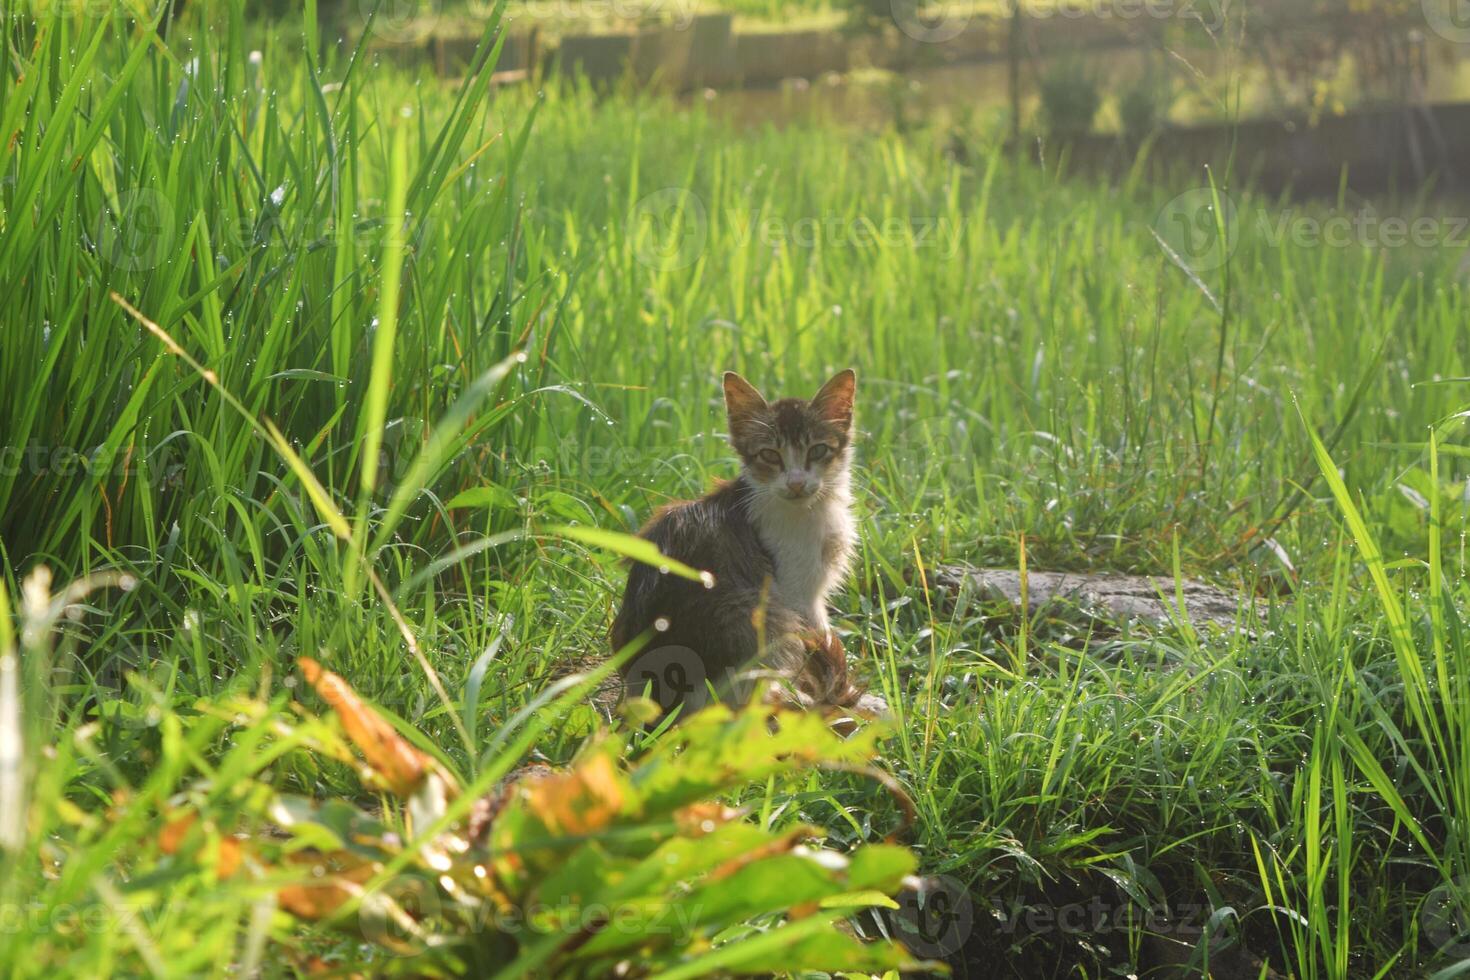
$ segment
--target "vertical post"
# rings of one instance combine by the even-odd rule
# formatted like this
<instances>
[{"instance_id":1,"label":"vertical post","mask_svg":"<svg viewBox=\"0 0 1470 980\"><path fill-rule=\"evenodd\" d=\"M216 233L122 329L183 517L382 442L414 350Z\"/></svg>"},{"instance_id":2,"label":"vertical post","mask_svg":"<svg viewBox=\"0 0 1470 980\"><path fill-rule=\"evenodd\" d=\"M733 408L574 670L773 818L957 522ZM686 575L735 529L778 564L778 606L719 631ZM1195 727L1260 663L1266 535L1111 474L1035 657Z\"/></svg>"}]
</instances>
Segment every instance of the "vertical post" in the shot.
<instances>
[{"instance_id":1,"label":"vertical post","mask_svg":"<svg viewBox=\"0 0 1470 980\"><path fill-rule=\"evenodd\" d=\"M1008 70L1008 86L1011 114L1011 137L1013 148L1019 155L1021 148L1021 115L1020 70L1022 17L1022 0L1012 0L1011 21L1007 48Z\"/></svg>"}]
</instances>

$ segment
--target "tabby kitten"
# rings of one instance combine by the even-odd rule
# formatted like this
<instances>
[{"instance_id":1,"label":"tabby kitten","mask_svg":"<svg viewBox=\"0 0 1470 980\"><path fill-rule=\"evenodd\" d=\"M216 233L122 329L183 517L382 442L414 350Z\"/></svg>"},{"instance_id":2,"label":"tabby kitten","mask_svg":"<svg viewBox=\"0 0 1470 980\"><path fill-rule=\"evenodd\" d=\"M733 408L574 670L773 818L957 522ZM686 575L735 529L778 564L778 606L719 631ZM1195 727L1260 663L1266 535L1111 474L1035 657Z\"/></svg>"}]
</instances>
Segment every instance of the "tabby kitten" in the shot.
<instances>
[{"instance_id":1,"label":"tabby kitten","mask_svg":"<svg viewBox=\"0 0 1470 980\"><path fill-rule=\"evenodd\" d=\"M724 698L738 701L748 697L752 675L764 667L789 683L783 697L805 707L850 707L867 714L880 713L882 701L864 693L849 680L843 647L828 626L827 598L846 575L856 537L851 507L850 472L855 373L846 369L830 379L810 401L789 398L768 403L758 390L733 371L723 375L730 441L742 463L741 475L698 500L663 507L639 533L671 558L714 573L713 587L663 574L642 563L631 568L610 639L618 650L651 626L657 631L649 650L630 664L672 664L695 678L673 701L656 693L666 710L682 703L688 711L701 705L705 693L701 672ZM644 690L638 673L624 668L629 690Z\"/></svg>"}]
</instances>

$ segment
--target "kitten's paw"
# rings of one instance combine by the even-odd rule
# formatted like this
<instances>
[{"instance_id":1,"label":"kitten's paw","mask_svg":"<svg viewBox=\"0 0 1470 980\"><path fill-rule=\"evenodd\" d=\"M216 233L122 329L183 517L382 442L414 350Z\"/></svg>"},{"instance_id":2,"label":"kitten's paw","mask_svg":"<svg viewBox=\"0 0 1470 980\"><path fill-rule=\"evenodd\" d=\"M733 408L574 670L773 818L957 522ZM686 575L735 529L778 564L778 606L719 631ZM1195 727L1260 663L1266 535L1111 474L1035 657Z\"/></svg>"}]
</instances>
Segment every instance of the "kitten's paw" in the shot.
<instances>
[{"instance_id":1,"label":"kitten's paw","mask_svg":"<svg viewBox=\"0 0 1470 980\"><path fill-rule=\"evenodd\" d=\"M881 696L870 693L864 693L852 704L840 710L840 714L831 719L831 727L838 734L844 737L848 737L855 733L865 722L886 720L891 717L888 705Z\"/></svg>"},{"instance_id":2,"label":"kitten's paw","mask_svg":"<svg viewBox=\"0 0 1470 980\"><path fill-rule=\"evenodd\" d=\"M870 692L862 695L850 710L854 714L865 718L883 720L891 717L890 709L885 699L879 695Z\"/></svg>"}]
</instances>

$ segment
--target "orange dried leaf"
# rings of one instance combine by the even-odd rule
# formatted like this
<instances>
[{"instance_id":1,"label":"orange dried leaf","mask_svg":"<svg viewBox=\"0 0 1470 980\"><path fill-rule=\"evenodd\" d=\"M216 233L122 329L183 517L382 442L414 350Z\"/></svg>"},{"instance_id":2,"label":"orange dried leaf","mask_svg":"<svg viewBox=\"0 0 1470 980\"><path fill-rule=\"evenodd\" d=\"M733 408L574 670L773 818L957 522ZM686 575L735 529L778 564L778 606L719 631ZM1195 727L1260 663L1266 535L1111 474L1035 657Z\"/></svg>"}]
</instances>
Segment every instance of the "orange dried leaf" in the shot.
<instances>
[{"instance_id":1,"label":"orange dried leaf","mask_svg":"<svg viewBox=\"0 0 1470 980\"><path fill-rule=\"evenodd\" d=\"M159 835L159 845L162 851L166 854L172 855L177 853L184 838L197 819L197 815L191 811L168 822Z\"/></svg>"},{"instance_id":2,"label":"orange dried leaf","mask_svg":"<svg viewBox=\"0 0 1470 980\"><path fill-rule=\"evenodd\" d=\"M178 854L189 832L197 821L197 814L191 811L168 822L159 834L159 847L165 853L171 855ZM242 840L233 836L226 836L219 839L215 863L216 875L222 880L232 877L239 869L242 859Z\"/></svg>"},{"instance_id":3,"label":"orange dried leaf","mask_svg":"<svg viewBox=\"0 0 1470 980\"><path fill-rule=\"evenodd\" d=\"M317 886L285 886L277 892L277 899L280 907L298 918L314 921L328 916L348 900L351 896L347 891L334 884L328 884Z\"/></svg>"},{"instance_id":4,"label":"orange dried leaf","mask_svg":"<svg viewBox=\"0 0 1470 980\"><path fill-rule=\"evenodd\" d=\"M410 796L432 766L432 761L400 736L393 727L361 700L342 677L324 668L312 658L302 657L298 662L306 679L337 714L349 739L359 750L368 764L392 792L400 796Z\"/></svg>"},{"instance_id":5,"label":"orange dried leaf","mask_svg":"<svg viewBox=\"0 0 1470 980\"><path fill-rule=\"evenodd\" d=\"M340 980L365 980L365 974L355 971L343 973L343 965L330 963L318 956L312 955L299 964L300 969L308 976L331 976Z\"/></svg>"},{"instance_id":6,"label":"orange dried leaf","mask_svg":"<svg viewBox=\"0 0 1470 980\"><path fill-rule=\"evenodd\" d=\"M232 877L240 867L242 856L242 843L239 838L231 836L220 839L216 868L218 879L226 879Z\"/></svg>"},{"instance_id":7,"label":"orange dried leaf","mask_svg":"<svg viewBox=\"0 0 1470 980\"><path fill-rule=\"evenodd\" d=\"M554 833L584 834L603 828L621 812L625 801L625 794L621 780L611 759L604 754L595 754L568 772L542 778L528 784L525 789L529 809Z\"/></svg>"},{"instance_id":8,"label":"orange dried leaf","mask_svg":"<svg viewBox=\"0 0 1470 980\"><path fill-rule=\"evenodd\" d=\"M676 811L674 815L675 823L681 835L692 837L699 837L712 832L719 826L729 822L740 816L741 811L715 802L703 802L688 805Z\"/></svg>"},{"instance_id":9,"label":"orange dried leaf","mask_svg":"<svg viewBox=\"0 0 1470 980\"><path fill-rule=\"evenodd\" d=\"M337 852L328 855L312 854L298 854L291 857L292 863L310 866L311 873L320 875L319 883L304 885L288 885L277 891L277 899L280 906L298 918L316 920L329 916L361 890L360 886L370 880L380 867L377 863L363 860L344 852Z\"/></svg>"}]
</instances>

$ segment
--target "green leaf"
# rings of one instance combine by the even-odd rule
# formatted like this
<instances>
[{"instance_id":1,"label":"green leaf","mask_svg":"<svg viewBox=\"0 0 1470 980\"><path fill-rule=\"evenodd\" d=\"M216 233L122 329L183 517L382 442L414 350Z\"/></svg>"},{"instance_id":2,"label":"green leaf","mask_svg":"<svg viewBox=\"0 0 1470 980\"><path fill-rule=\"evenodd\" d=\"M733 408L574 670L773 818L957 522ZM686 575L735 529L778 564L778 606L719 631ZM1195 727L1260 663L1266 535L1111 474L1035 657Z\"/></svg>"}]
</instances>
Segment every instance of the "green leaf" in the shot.
<instances>
[{"instance_id":1,"label":"green leaf","mask_svg":"<svg viewBox=\"0 0 1470 980\"><path fill-rule=\"evenodd\" d=\"M505 488L495 484L489 484L460 492L449 499L445 504L446 509L483 508L500 508L518 510L519 502L515 495Z\"/></svg>"},{"instance_id":2,"label":"green leaf","mask_svg":"<svg viewBox=\"0 0 1470 980\"><path fill-rule=\"evenodd\" d=\"M708 588L713 588L714 578L711 572L697 570L665 555L652 542L634 535L592 527L563 525L551 528L553 534L606 550L656 568L663 572L671 573L690 580L702 582Z\"/></svg>"},{"instance_id":3,"label":"green leaf","mask_svg":"<svg viewBox=\"0 0 1470 980\"><path fill-rule=\"evenodd\" d=\"M860 908L879 907L890 909L897 909L901 906L890 897L879 891L872 890L847 893L822 899L819 904L825 909Z\"/></svg>"}]
</instances>

